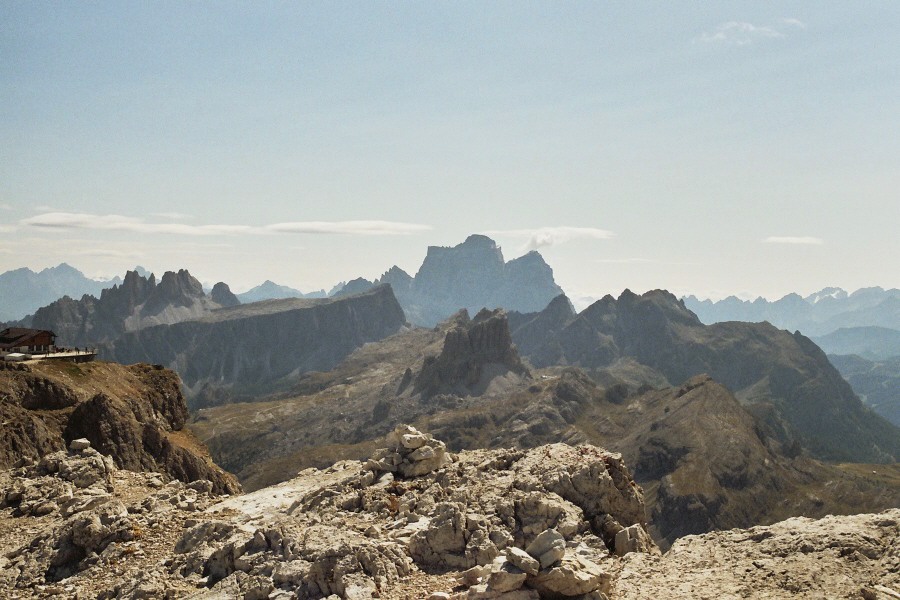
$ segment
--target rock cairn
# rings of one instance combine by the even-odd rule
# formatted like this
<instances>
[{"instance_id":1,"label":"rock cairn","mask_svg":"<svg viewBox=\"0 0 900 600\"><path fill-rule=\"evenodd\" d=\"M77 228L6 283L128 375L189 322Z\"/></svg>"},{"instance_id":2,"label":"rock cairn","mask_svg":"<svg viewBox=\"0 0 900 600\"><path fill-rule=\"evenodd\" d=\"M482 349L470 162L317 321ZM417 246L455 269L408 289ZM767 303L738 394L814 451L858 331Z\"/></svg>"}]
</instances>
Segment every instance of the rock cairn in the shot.
<instances>
[{"instance_id":1,"label":"rock cairn","mask_svg":"<svg viewBox=\"0 0 900 600\"><path fill-rule=\"evenodd\" d=\"M375 473L396 473L403 477L415 477L430 473L444 466L449 460L444 442L434 439L431 435L425 434L410 426L401 424L396 427L387 437L388 447L377 451L366 463L366 467ZM382 482L391 478L386 476Z\"/></svg>"}]
</instances>

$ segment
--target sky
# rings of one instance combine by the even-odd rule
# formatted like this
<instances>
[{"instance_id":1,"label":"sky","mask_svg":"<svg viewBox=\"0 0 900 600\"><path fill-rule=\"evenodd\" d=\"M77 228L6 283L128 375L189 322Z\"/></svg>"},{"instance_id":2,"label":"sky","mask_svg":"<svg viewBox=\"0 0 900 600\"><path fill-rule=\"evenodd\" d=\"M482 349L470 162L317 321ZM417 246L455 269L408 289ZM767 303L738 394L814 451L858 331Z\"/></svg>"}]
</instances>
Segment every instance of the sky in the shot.
<instances>
[{"instance_id":1,"label":"sky","mask_svg":"<svg viewBox=\"0 0 900 600\"><path fill-rule=\"evenodd\" d=\"M779 297L790 292L809 293L825 287L900 287L900 2L722 2L673 4L660 2L16 2L0 0L0 272L25 266L36 270L66 262L92 276L113 276L139 264L158 273L185 267L203 282L225 281L238 293L268 279L308 292L361 276L373 280L394 264L415 275L430 245L454 246L474 232L492 236L509 260L536 248L553 269L558 283L576 301L659 288L702 297Z\"/></svg>"}]
</instances>

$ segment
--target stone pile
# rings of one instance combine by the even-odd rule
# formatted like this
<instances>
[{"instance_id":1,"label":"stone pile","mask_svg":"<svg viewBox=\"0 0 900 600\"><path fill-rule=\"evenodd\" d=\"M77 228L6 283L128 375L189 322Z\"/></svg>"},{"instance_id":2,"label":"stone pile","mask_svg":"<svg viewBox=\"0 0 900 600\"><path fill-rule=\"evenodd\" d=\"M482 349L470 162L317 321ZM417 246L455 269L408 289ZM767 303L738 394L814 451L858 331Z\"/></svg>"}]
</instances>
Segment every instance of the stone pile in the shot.
<instances>
[{"instance_id":1,"label":"stone pile","mask_svg":"<svg viewBox=\"0 0 900 600\"><path fill-rule=\"evenodd\" d=\"M377 451L366 464L366 467L375 473L396 473L403 477L414 477L424 475L438 469L446 464L449 460L444 442L435 439L430 435L421 432L411 426L400 424L387 437L388 447ZM381 478L382 482L391 478Z\"/></svg>"}]
</instances>

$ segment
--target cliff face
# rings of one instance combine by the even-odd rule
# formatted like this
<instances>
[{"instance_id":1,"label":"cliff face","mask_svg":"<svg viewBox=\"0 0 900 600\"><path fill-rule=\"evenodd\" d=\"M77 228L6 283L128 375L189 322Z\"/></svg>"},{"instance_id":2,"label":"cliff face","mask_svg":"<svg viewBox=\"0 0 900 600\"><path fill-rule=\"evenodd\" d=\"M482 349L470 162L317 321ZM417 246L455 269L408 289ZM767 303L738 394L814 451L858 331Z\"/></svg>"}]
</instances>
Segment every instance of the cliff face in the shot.
<instances>
[{"instance_id":1,"label":"cliff face","mask_svg":"<svg viewBox=\"0 0 900 600\"><path fill-rule=\"evenodd\" d=\"M786 423L790 432L782 435L782 442L790 442L790 436L797 436L816 456L831 460L878 462L891 461L900 456L900 430L865 408L822 351L803 335L776 329L767 323L720 323L706 327L670 293L657 290L638 296L626 290L618 299L607 296L563 322L564 313L559 306L549 306L546 312L514 316L513 338L520 352L536 366L567 364L591 368L606 367L623 358L631 358L662 373L673 385L705 372L730 389L760 414L769 413L768 425L776 432Z\"/></svg>"},{"instance_id":2,"label":"cliff face","mask_svg":"<svg viewBox=\"0 0 900 600\"><path fill-rule=\"evenodd\" d=\"M523 376L527 371L513 345L505 312L499 309L492 311L484 309L471 321L463 310L453 319L455 323L446 334L442 350L439 355L425 358L421 371L416 380L416 389L426 396L431 396L441 391L447 393L457 392L463 395L471 395L472 391L486 387L485 377L493 377L508 372Z\"/></svg>"},{"instance_id":3,"label":"cliff face","mask_svg":"<svg viewBox=\"0 0 900 600\"><path fill-rule=\"evenodd\" d=\"M301 373L331 369L354 349L368 342L381 339L399 330L405 324L405 316L389 286L381 286L362 294L334 300L289 299L267 301L220 310L203 319L146 328L126 334L101 347L101 356L124 363L145 362L164 364L179 373L192 399L199 405L220 404L224 396L234 397L243 394L260 394L273 391Z\"/></svg>"},{"instance_id":4,"label":"cliff face","mask_svg":"<svg viewBox=\"0 0 900 600\"><path fill-rule=\"evenodd\" d=\"M130 270L121 284L103 290L98 298L86 295L79 300L74 300L66 296L36 311L32 319L32 327L53 330L57 335L57 344L63 346L79 346L96 345L115 338L126 332L153 325L173 323L190 318L196 318L225 305L222 301L230 302L230 290L218 288L219 301L206 296L199 281L186 270L176 272L166 272L158 284L153 274L146 277Z\"/></svg>"},{"instance_id":5,"label":"cliff face","mask_svg":"<svg viewBox=\"0 0 900 600\"><path fill-rule=\"evenodd\" d=\"M37 460L51 452L62 450L74 439L87 438L96 450L112 458L118 467L134 471L158 471L187 482L203 479L211 480L216 491L230 493L240 490L237 481L212 463L202 446L183 430L188 412L177 375L170 371L144 364L126 366L103 362L76 364L46 361L25 365L9 365L0 370L0 404L4 425L0 430L0 467L9 468L22 459Z\"/></svg>"}]
</instances>

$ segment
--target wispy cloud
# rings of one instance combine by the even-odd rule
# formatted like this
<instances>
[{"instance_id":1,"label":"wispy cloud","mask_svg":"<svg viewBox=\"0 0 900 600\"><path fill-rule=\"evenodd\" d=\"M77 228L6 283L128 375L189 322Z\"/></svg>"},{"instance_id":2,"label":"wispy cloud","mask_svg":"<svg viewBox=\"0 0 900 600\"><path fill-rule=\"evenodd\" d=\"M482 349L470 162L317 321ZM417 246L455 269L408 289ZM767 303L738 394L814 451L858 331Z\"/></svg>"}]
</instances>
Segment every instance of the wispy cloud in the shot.
<instances>
[{"instance_id":1,"label":"wispy cloud","mask_svg":"<svg viewBox=\"0 0 900 600\"><path fill-rule=\"evenodd\" d=\"M0 233L11 233L16 231L18 229L13 225L0 225Z\"/></svg>"},{"instance_id":2,"label":"wispy cloud","mask_svg":"<svg viewBox=\"0 0 900 600\"><path fill-rule=\"evenodd\" d=\"M807 25L803 22L798 19L794 18L781 18L781 23L786 26L799 28L800 29L806 29Z\"/></svg>"},{"instance_id":3,"label":"wispy cloud","mask_svg":"<svg viewBox=\"0 0 900 600\"><path fill-rule=\"evenodd\" d=\"M218 224L192 225L181 223L170 223L148 222L142 219L118 215L99 215L83 213L49 212L20 220L21 225L37 229L52 230L86 230L124 232L146 234L165 234L195 236L230 235L261 235L277 233L310 234L383 235L405 235L430 230L428 225L387 221L347 221L329 222L323 221L278 223L261 226Z\"/></svg>"},{"instance_id":4,"label":"wispy cloud","mask_svg":"<svg viewBox=\"0 0 900 600\"><path fill-rule=\"evenodd\" d=\"M755 25L749 22L737 21L730 21L719 24L711 31L704 32L692 40L696 43L743 46L751 44L758 40L786 38L786 30L793 28L806 29L806 24L796 18L785 18L780 20L779 25Z\"/></svg>"},{"instance_id":5,"label":"wispy cloud","mask_svg":"<svg viewBox=\"0 0 900 600\"><path fill-rule=\"evenodd\" d=\"M12 210L12 206L6 203L0 203L0 210Z\"/></svg>"},{"instance_id":6,"label":"wispy cloud","mask_svg":"<svg viewBox=\"0 0 900 600\"><path fill-rule=\"evenodd\" d=\"M362 235L406 235L431 230L431 226L419 224L387 221L362 221L349 221L331 222L325 221L303 222L290 222L268 225L264 228L269 231L285 233L314 234L339 234Z\"/></svg>"},{"instance_id":7,"label":"wispy cloud","mask_svg":"<svg viewBox=\"0 0 900 600\"><path fill-rule=\"evenodd\" d=\"M771 236L762 240L762 243L775 244L806 245L821 245L825 242L820 238L808 236Z\"/></svg>"},{"instance_id":8,"label":"wispy cloud","mask_svg":"<svg viewBox=\"0 0 900 600\"><path fill-rule=\"evenodd\" d=\"M596 228L560 226L529 229L501 230L493 230L485 231L485 235L507 236L528 238L526 250L535 250L539 248L561 244L577 239L594 239L605 240L615 237L614 233L610 231Z\"/></svg>"},{"instance_id":9,"label":"wispy cloud","mask_svg":"<svg viewBox=\"0 0 900 600\"><path fill-rule=\"evenodd\" d=\"M152 216L168 219L175 221L179 221L190 220L194 216L178 212L161 212L159 213L151 213L151 217Z\"/></svg>"}]
</instances>

